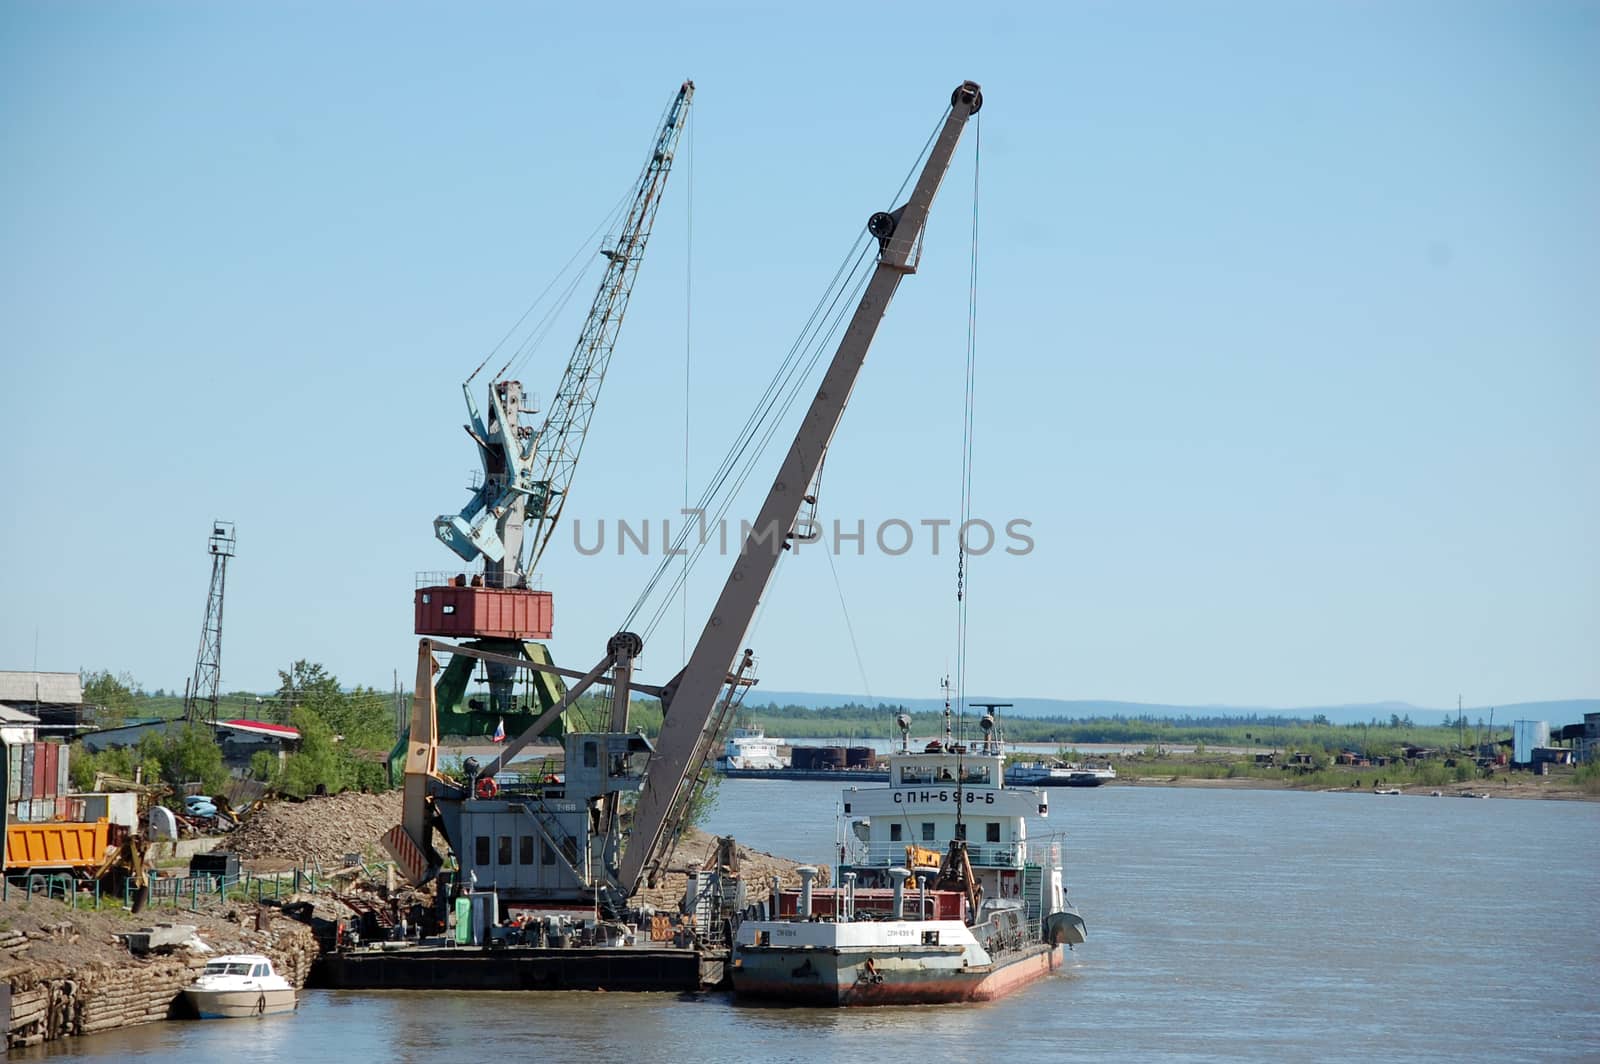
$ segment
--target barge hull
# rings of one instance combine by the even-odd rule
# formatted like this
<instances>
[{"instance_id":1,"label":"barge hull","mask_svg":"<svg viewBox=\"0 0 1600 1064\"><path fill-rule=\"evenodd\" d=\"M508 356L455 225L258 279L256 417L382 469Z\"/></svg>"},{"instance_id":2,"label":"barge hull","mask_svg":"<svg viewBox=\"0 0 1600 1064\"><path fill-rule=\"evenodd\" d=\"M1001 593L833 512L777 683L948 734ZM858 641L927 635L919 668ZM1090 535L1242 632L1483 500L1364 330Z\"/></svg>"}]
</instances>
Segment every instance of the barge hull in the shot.
<instances>
[{"instance_id":1,"label":"barge hull","mask_svg":"<svg viewBox=\"0 0 1600 1064\"><path fill-rule=\"evenodd\" d=\"M693 992L702 989L703 958L698 951L681 949L597 948L569 949L489 949L419 948L336 953L322 957L313 985L335 989L556 990L653 991Z\"/></svg>"},{"instance_id":2,"label":"barge hull","mask_svg":"<svg viewBox=\"0 0 1600 1064\"><path fill-rule=\"evenodd\" d=\"M995 1000L1058 970L1065 964L1066 948L1040 943L1007 956L1002 962L980 967L964 967L918 959L899 963L880 952L871 957L857 951L813 949L747 951L731 976L736 996L790 1004L835 1007L951 1003Z\"/></svg>"}]
</instances>

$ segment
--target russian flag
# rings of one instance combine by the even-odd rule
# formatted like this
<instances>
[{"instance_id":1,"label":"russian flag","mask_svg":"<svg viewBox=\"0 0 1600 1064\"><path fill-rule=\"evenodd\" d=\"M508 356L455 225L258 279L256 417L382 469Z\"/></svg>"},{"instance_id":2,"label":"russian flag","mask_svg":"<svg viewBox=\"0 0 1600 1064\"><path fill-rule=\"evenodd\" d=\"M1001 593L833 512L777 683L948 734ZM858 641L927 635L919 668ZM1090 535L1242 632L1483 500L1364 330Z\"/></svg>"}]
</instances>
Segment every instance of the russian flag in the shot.
<instances>
[{"instance_id":1,"label":"russian flag","mask_svg":"<svg viewBox=\"0 0 1600 1064\"><path fill-rule=\"evenodd\" d=\"M498 722L495 730L490 741L497 743L506 741L506 737L503 718L503 716Z\"/></svg>"}]
</instances>

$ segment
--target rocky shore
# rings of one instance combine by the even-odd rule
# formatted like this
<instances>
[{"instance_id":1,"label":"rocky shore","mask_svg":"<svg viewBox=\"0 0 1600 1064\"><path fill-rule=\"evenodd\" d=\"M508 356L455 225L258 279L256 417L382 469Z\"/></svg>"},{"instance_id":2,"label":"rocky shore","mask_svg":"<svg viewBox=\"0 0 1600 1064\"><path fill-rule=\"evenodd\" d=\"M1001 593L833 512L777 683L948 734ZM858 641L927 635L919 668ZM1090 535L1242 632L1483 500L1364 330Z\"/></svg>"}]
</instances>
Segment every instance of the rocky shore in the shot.
<instances>
[{"instance_id":1,"label":"rocky shore","mask_svg":"<svg viewBox=\"0 0 1600 1064\"><path fill-rule=\"evenodd\" d=\"M153 925L164 916L152 912L135 916L122 910L74 910L58 900L13 899L0 904L0 985L9 988L10 1007L5 1041L8 1049L185 1015L181 991L194 980L210 956L229 953L262 953L271 958L277 971L299 988L305 985L318 949L309 926L269 912L264 930L256 930L256 907L233 909L221 914L185 913L172 921L195 927L195 938L206 947L135 956L117 935Z\"/></svg>"}]
</instances>

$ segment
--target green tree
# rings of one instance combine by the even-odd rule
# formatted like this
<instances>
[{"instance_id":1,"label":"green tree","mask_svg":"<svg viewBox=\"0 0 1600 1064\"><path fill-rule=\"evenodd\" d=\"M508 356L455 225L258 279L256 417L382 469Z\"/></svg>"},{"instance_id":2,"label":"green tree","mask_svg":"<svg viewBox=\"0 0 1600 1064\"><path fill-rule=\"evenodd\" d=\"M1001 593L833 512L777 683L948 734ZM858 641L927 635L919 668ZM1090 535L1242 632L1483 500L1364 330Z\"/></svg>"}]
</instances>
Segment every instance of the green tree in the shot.
<instances>
[{"instance_id":1,"label":"green tree","mask_svg":"<svg viewBox=\"0 0 1600 1064\"><path fill-rule=\"evenodd\" d=\"M227 783L228 773L224 765L221 749L211 729L202 724L189 724L156 738L159 745L160 776L168 783L177 786L198 781L207 792L218 790Z\"/></svg>"},{"instance_id":2,"label":"green tree","mask_svg":"<svg viewBox=\"0 0 1600 1064\"><path fill-rule=\"evenodd\" d=\"M252 755L249 772L251 778L265 783L271 784L275 782L281 771L279 756L271 751L261 750Z\"/></svg>"},{"instance_id":3,"label":"green tree","mask_svg":"<svg viewBox=\"0 0 1600 1064\"><path fill-rule=\"evenodd\" d=\"M338 756L334 748L333 733L325 721L312 710L301 708L293 711L292 720L301 737L299 749L288 757L283 767L280 788L287 793L302 797L315 793L321 785L331 794L343 789L343 780Z\"/></svg>"},{"instance_id":4,"label":"green tree","mask_svg":"<svg viewBox=\"0 0 1600 1064\"><path fill-rule=\"evenodd\" d=\"M127 672L115 675L106 670L80 673L85 703L99 707L97 720L101 727L117 727L124 723L133 711L136 694L141 694L137 681Z\"/></svg>"}]
</instances>

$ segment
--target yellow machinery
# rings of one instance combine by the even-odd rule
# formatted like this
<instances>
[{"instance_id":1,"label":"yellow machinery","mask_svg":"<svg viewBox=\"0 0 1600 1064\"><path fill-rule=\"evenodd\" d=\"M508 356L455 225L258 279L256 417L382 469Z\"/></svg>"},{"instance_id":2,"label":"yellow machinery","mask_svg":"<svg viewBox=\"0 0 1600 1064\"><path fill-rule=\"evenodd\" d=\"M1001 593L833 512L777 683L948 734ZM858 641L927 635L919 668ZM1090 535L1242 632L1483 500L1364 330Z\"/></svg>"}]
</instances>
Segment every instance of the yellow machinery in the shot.
<instances>
[{"instance_id":1,"label":"yellow machinery","mask_svg":"<svg viewBox=\"0 0 1600 1064\"><path fill-rule=\"evenodd\" d=\"M102 865L109 847L109 823L105 818L92 823L74 822L21 823L8 825L6 829L5 870L62 869L97 870Z\"/></svg>"}]
</instances>

